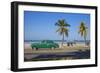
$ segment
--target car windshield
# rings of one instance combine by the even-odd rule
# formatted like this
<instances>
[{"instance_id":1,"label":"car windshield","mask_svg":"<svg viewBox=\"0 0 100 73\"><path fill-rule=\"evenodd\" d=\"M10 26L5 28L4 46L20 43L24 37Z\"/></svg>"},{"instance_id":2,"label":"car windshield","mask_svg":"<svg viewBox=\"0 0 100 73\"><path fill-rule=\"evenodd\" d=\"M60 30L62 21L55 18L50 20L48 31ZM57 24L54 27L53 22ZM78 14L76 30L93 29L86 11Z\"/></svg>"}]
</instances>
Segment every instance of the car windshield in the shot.
<instances>
[{"instance_id":1,"label":"car windshield","mask_svg":"<svg viewBox=\"0 0 100 73\"><path fill-rule=\"evenodd\" d=\"M47 40L44 40L40 42L44 43L53 43L53 41Z\"/></svg>"}]
</instances>

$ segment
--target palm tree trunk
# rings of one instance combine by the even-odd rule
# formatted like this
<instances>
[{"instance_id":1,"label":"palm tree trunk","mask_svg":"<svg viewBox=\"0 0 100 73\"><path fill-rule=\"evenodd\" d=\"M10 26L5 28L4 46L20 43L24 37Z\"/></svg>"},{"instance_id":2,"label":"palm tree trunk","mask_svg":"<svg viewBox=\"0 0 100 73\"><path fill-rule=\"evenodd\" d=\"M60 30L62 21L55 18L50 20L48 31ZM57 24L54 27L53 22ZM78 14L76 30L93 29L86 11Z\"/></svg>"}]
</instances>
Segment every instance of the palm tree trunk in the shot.
<instances>
[{"instance_id":1,"label":"palm tree trunk","mask_svg":"<svg viewBox=\"0 0 100 73\"><path fill-rule=\"evenodd\" d=\"M63 33L62 39L62 43L61 47L63 47L64 38L64 34Z\"/></svg>"},{"instance_id":2,"label":"palm tree trunk","mask_svg":"<svg viewBox=\"0 0 100 73\"><path fill-rule=\"evenodd\" d=\"M85 45L87 44L86 41L86 37L84 35Z\"/></svg>"}]
</instances>

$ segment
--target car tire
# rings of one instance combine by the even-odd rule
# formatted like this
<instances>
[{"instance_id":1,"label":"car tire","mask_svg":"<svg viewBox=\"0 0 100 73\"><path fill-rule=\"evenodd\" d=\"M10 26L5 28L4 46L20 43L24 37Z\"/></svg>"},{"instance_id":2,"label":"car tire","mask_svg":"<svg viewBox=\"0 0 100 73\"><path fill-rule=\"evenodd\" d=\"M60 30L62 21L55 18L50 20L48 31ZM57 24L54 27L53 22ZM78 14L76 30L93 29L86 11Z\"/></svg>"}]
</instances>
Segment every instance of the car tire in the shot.
<instances>
[{"instance_id":1,"label":"car tire","mask_svg":"<svg viewBox=\"0 0 100 73\"><path fill-rule=\"evenodd\" d=\"M33 46L32 50L36 50L35 46L34 48Z\"/></svg>"},{"instance_id":2,"label":"car tire","mask_svg":"<svg viewBox=\"0 0 100 73\"><path fill-rule=\"evenodd\" d=\"M38 50L37 46L35 49Z\"/></svg>"}]
</instances>

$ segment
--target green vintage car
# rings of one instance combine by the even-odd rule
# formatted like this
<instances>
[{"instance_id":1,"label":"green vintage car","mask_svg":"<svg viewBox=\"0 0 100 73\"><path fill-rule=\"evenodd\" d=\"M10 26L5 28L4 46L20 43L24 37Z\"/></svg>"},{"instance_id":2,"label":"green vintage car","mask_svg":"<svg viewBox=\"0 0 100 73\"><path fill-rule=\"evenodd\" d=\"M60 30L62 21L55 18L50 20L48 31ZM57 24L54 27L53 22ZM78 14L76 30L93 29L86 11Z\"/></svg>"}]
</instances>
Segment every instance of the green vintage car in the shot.
<instances>
[{"instance_id":1,"label":"green vintage car","mask_svg":"<svg viewBox=\"0 0 100 73\"><path fill-rule=\"evenodd\" d=\"M58 44L53 42L54 41L48 40L44 40L39 43L32 43L31 45L32 49L37 49L35 50L46 48L44 49L50 48L51 49L58 48L60 46Z\"/></svg>"}]
</instances>

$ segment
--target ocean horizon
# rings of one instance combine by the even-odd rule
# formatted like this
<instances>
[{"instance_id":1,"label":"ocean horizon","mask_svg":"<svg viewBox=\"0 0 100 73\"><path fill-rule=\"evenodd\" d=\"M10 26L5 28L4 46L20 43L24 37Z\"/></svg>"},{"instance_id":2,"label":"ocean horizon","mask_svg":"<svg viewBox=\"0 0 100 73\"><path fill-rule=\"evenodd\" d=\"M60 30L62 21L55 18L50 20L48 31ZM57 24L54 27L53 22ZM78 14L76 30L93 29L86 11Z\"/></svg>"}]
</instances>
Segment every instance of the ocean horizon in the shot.
<instances>
[{"instance_id":1,"label":"ocean horizon","mask_svg":"<svg viewBox=\"0 0 100 73\"><path fill-rule=\"evenodd\" d=\"M85 41L83 40L64 40L63 42L66 43L70 42L77 43L85 43ZM25 43L38 43L44 40L24 40ZM61 43L62 41L63 40L50 40L56 43ZM86 42L90 42L90 40L86 40Z\"/></svg>"}]
</instances>

